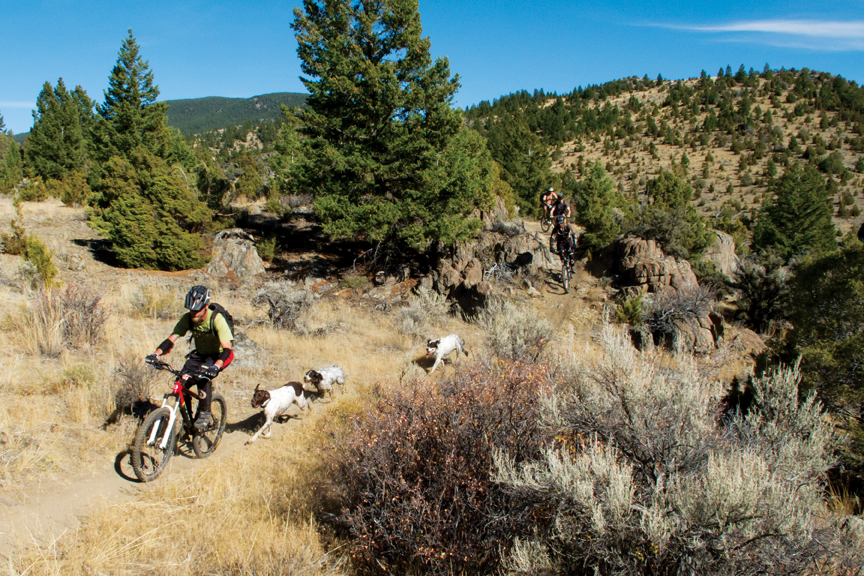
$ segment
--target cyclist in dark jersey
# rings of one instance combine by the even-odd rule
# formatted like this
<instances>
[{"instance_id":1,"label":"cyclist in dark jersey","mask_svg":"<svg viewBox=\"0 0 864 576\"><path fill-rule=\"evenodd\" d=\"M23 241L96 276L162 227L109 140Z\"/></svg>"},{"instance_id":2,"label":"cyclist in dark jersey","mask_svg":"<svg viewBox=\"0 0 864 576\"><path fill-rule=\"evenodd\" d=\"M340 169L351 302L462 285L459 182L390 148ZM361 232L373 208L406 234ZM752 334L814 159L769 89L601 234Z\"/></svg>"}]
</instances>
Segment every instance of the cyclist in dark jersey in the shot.
<instances>
[{"instance_id":1,"label":"cyclist in dark jersey","mask_svg":"<svg viewBox=\"0 0 864 576\"><path fill-rule=\"evenodd\" d=\"M559 193L557 195L555 204L551 207L551 216L553 220L554 227L550 236L549 245L550 251L557 255L558 251L555 245L556 239L559 235L559 225L564 227L560 235L566 237L570 231L565 219L571 217L571 209L569 205L564 199L563 195Z\"/></svg>"},{"instance_id":2,"label":"cyclist in dark jersey","mask_svg":"<svg viewBox=\"0 0 864 576\"><path fill-rule=\"evenodd\" d=\"M155 360L158 356L169 353L177 340L191 331L195 346L195 350L189 354L183 368L185 381L190 378L189 373L204 373L208 378L195 383L204 395L199 404L199 414L195 424L196 428L203 429L210 425L210 407L212 395L212 380L222 370L230 364L234 357L232 347L233 335L227 321L222 314L210 309L210 292L205 286L193 286L187 294L183 305L190 311L181 317L171 334L146 360L150 361Z\"/></svg>"}]
</instances>

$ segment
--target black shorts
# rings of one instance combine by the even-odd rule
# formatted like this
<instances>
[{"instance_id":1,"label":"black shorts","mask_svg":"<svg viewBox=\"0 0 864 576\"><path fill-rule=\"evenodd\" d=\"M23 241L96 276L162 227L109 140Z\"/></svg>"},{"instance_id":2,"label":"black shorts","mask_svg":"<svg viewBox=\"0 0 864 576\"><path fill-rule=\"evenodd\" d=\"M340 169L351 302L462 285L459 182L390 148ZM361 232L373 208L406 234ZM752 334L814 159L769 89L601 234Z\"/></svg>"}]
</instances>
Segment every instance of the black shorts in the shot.
<instances>
[{"instance_id":1,"label":"black shorts","mask_svg":"<svg viewBox=\"0 0 864 576\"><path fill-rule=\"evenodd\" d=\"M214 365L215 361L219 359L220 353L209 355L203 355L196 351L192 351L187 355L182 372L193 374L199 372L202 367ZM226 368L230 364L233 359L233 354L223 365L220 369L220 372Z\"/></svg>"}]
</instances>

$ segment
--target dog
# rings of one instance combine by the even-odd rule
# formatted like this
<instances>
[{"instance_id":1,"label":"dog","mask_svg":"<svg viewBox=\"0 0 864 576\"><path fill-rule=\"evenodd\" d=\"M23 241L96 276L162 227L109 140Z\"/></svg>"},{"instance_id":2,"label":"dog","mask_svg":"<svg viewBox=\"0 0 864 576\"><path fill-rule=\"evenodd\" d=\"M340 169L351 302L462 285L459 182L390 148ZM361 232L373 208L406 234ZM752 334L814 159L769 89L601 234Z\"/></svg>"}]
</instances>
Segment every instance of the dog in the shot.
<instances>
[{"instance_id":1,"label":"dog","mask_svg":"<svg viewBox=\"0 0 864 576\"><path fill-rule=\"evenodd\" d=\"M309 370L304 377L304 382L314 384L319 391L326 391L329 397L332 397L332 386L333 382L343 385L347 376L340 366L332 365L318 370Z\"/></svg>"},{"instance_id":2,"label":"dog","mask_svg":"<svg viewBox=\"0 0 864 576\"><path fill-rule=\"evenodd\" d=\"M464 341L457 334L450 334L448 336L434 340L427 340L426 359L430 358L434 353L435 357L435 362L429 374L433 373L443 359L455 351L457 352L457 359L460 352L467 356L468 354L464 346Z\"/></svg>"},{"instance_id":3,"label":"dog","mask_svg":"<svg viewBox=\"0 0 864 576\"><path fill-rule=\"evenodd\" d=\"M275 418L285 413L295 402L302 410L308 406L311 411L311 405L304 395L303 385L299 382L290 382L280 388L272 391L262 390L256 385L251 404L254 409L263 408L266 420L264 425L245 444L252 444L267 427L267 433L263 434L263 438L269 438L272 430L272 423Z\"/></svg>"}]
</instances>

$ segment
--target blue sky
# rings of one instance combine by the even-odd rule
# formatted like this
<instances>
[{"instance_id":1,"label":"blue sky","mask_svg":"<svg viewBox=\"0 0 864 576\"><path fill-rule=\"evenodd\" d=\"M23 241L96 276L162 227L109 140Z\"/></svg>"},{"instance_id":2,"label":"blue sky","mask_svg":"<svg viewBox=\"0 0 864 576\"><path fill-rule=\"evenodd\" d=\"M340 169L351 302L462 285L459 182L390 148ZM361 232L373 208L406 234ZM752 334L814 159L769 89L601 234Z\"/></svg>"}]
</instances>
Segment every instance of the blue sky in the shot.
<instances>
[{"instance_id":1,"label":"blue sky","mask_svg":"<svg viewBox=\"0 0 864 576\"><path fill-rule=\"evenodd\" d=\"M627 0L585 2L581 0L482 0L466 1L419 0L425 36L431 37L433 55L449 57L451 70L460 75L462 86L455 100L462 108L521 89L570 92L573 88L633 75L674 79L698 76L702 68L713 75L720 66L755 68L804 67L834 73L864 84L864 0L808 2L796 0L779 1ZM69 88L79 85L100 102L122 41L131 27L160 87L162 100L211 96L244 97L280 91L304 92L291 24L294 1L271 0L110 0L0 0L0 27L3 47L0 51L0 110L8 128L19 134L32 126L31 110L43 84L62 77Z\"/></svg>"}]
</instances>

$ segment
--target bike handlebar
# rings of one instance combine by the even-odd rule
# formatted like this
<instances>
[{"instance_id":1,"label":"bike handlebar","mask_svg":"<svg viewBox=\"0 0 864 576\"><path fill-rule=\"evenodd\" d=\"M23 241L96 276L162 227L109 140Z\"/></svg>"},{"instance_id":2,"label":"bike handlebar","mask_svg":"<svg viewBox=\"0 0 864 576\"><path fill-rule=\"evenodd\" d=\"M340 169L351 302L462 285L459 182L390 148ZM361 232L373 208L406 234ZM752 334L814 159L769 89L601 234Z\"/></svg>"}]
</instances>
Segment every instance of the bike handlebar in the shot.
<instances>
[{"instance_id":1,"label":"bike handlebar","mask_svg":"<svg viewBox=\"0 0 864 576\"><path fill-rule=\"evenodd\" d=\"M145 359L145 362L155 369L160 370L165 370L170 372L179 378L185 373L181 370L174 369L169 363L158 360L152 360L152 361ZM212 380L209 376L200 372L185 372L189 375L199 379L203 379Z\"/></svg>"}]
</instances>

